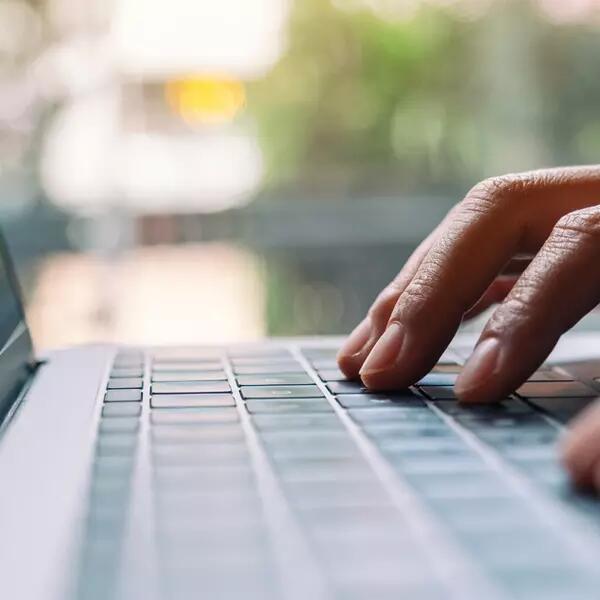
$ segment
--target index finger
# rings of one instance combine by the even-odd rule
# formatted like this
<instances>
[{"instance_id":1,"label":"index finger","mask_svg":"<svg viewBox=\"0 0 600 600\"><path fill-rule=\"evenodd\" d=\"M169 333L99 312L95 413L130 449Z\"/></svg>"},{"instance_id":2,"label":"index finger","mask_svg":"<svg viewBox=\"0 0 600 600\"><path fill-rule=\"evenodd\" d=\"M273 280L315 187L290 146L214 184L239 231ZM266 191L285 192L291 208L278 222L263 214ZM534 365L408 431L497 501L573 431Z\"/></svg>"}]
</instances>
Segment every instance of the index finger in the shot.
<instances>
[{"instance_id":1,"label":"index finger","mask_svg":"<svg viewBox=\"0 0 600 600\"><path fill-rule=\"evenodd\" d=\"M504 266L520 251L532 252L532 247L541 245L545 236L538 231L531 233L536 224L531 222L528 205L522 201L523 197L536 183L536 175L532 174L531 179L501 179L488 181L475 187L468 195L438 238L409 284L399 298L390 318L388 326L363 365L360 374L367 387L375 389L409 386L429 371L452 339L466 311L477 301ZM542 227L547 226L544 218Z\"/></svg>"}]
</instances>

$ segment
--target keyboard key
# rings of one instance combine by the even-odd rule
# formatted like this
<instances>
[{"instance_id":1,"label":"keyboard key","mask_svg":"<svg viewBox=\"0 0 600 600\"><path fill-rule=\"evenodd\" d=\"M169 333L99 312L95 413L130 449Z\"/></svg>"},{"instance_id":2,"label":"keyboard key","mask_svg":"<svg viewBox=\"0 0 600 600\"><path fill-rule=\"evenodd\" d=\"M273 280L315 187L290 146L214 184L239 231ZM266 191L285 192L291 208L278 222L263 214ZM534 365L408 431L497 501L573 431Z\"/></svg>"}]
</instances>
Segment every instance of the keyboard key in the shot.
<instances>
[{"instance_id":1,"label":"keyboard key","mask_svg":"<svg viewBox=\"0 0 600 600\"><path fill-rule=\"evenodd\" d=\"M117 379L110 379L107 387L109 390L118 389L142 389L143 385L143 378L119 378Z\"/></svg>"},{"instance_id":2,"label":"keyboard key","mask_svg":"<svg viewBox=\"0 0 600 600\"><path fill-rule=\"evenodd\" d=\"M342 372L342 371L336 368L337 369L322 369L318 371L320 379L326 382L348 381L348 379Z\"/></svg>"},{"instance_id":3,"label":"keyboard key","mask_svg":"<svg viewBox=\"0 0 600 600\"><path fill-rule=\"evenodd\" d=\"M366 393L364 394L342 394L335 396L340 405L347 409L362 408L374 408L406 406L411 407L420 405L425 406L424 402L415 395L399 396L390 396L383 394Z\"/></svg>"},{"instance_id":4,"label":"keyboard key","mask_svg":"<svg viewBox=\"0 0 600 600\"><path fill-rule=\"evenodd\" d=\"M430 385L420 387L421 391L423 391L427 396L433 400L452 400L456 399L454 388L450 386L428 386Z\"/></svg>"},{"instance_id":5,"label":"keyboard key","mask_svg":"<svg viewBox=\"0 0 600 600\"><path fill-rule=\"evenodd\" d=\"M161 372L157 372L152 374L152 382L201 382L222 381L226 381L227 379L224 371L189 371L185 372L171 371L165 371Z\"/></svg>"},{"instance_id":6,"label":"keyboard key","mask_svg":"<svg viewBox=\"0 0 600 600\"><path fill-rule=\"evenodd\" d=\"M339 351L339 347L302 347L300 349L303 355L310 360L323 359L335 359Z\"/></svg>"},{"instance_id":7,"label":"keyboard key","mask_svg":"<svg viewBox=\"0 0 600 600\"><path fill-rule=\"evenodd\" d=\"M110 379L125 378L143 378L143 368L114 368L110 374Z\"/></svg>"},{"instance_id":8,"label":"keyboard key","mask_svg":"<svg viewBox=\"0 0 600 600\"><path fill-rule=\"evenodd\" d=\"M270 356L258 357L231 358L231 363L236 367L257 366L259 367L273 365L299 365L299 363L289 355L279 356L268 357Z\"/></svg>"},{"instance_id":9,"label":"keyboard key","mask_svg":"<svg viewBox=\"0 0 600 600\"><path fill-rule=\"evenodd\" d=\"M297 385L308 385L313 384L313 380L306 374L270 374L268 375L242 375L237 377L238 384L241 386L252 386Z\"/></svg>"},{"instance_id":10,"label":"keyboard key","mask_svg":"<svg viewBox=\"0 0 600 600\"><path fill-rule=\"evenodd\" d=\"M581 398L590 398L598 395L596 391L579 382L573 382L552 381L550 382L532 382L526 383L517 390L518 394L526 398L558 398L562 397Z\"/></svg>"},{"instance_id":11,"label":"keyboard key","mask_svg":"<svg viewBox=\"0 0 600 600\"><path fill-rule=\"evenodd\" d=\"M328 459L352 457L357 455L357 447L345 431L335 432L336 433L322 432L318 433L312 432L305 433L293 432L263 433L261 439L269 455L275 460L292 459L305 459L309 458L322 459Z\"/></svg>"},{"instance_id":12,"label":"keyboard key","mask_svg":"<svg viewBox=\"0 0 600 600\"><path fill-rule=\"evenodd\" d=\"M515 399L507 399L500 402L489 404L464 406L457 401L448 401L438 404L437 408L450 415L457 417L462 416L467 417L472 416L476 418L483 415L488 416L507 416L530 415L536 414L534 410L524 401Z\"/></svg>"},{"instance_id":13,"label":"keyboard key","mask_svg":"<svg viewBox=\"0 0 600 600\"><path fill-rule=\"evenodd\" d=\"M454 386L458 377L458 373L431 372L421 379L418 383L418 385L423 386Z\"/></svg>"},{"instance_id":14,"label":"keyboard key","mask_svg":"<svg viewBox=\"0 0 600 600\"><path fill-rule=\"evenodd\" d=\"M206 463L213 464L227 463L232 464L245 464L249 462L250 456L246 445L237 443L204 444L200 441L199 443L179 444L170 445L162 444L152 446L152 454L155 461L164 464L196 464L201 465Z\"/></svg>"},{"instance_id":15,"label":"keyboard key","mask_svg":"<svg viewBox=\"0 0 600 600\"><path fill-rule=\"evenodd\" d=\"M310 360L311 364L315 369L319 370L323 369L324 370L336 369L338 365L337 364L337 360L334 358L318 358L311 361Z\"/></svg>"},{"instance_id":16,"label":"keyboard key","mask_svg":"<svg viewBox=\"0 0 600 600\"><path fill-rule=\"evenodd\" d=\"M223 366L221 361L202 361L200 362L154 362L152 366L153 372L171 372L175 371L179 372L200 371L215 371L219 372L223 370Z\"/></svg>"},{"instance_id":17,"label":"keyboard key","mask_svg":"<svg viewBox=\"0 0 600 600\"><path fill-rule=\"evenodd\" d=\"M239 423L223 424L220 425L216 424L208 427L204 425L195 426L194 424L158 424L154 423L152 427L151 432L153 442L156 443L182 444L199 440L205 443L217 443L224 442L243 441L244 437L244 433Z\"/></svg>"},{"instance_id":18,"label":"keyboard key","mask_svg":"<svg viewBox=\"0 0 600 600\"><path fill-rule=\"evenodd\" d=\"M378 445L382 451L392 462L395 456L403 457L410 453L430 452L444 453L444 454L461 452L465 450L465 444L457 437L450 435L446 437L435 437L421 438L415 437L378 440Z\"/></svg>"},{"instance_id":19,"label":"keyboard key","mask_svg":"<svg viewBox=\"0 0 600 600\"><path fill-rule=\"evenodd\" d=\"M168 408L151 411L151 419L152 423L161 424L177 423L184 424L204 424L206 425L231 423L239 421L239 416L236 408L224 407L226 408L182 408L172 409Z\"/></svg>"},{"instance_id":20,"label":"keyboard key","mask_svg":"<svg viewBox=\"0 0 600 600\"><path fill-rule=\"evenodd\" d=\"M417 403L414 407L408 406L397 406L381 407L376 410L366 409L349 409L349 413L355 421L362 424L383 423L391 423L395 421L404 421L411 416L412 411L423 411L425 405L421 406Z\"/></svg>"},{"instance_id":21,"label":"keyboard key","mask_svg":"<svg viewBox=\"0 0 600 600\"><path fill-rule=\"evenodd\" d=\"M120 402L116 403L111 403L107 404L102 407L102 417L108 417L120 418L123 417L140 417L142 409L141 406L138 402Z\"/></svg>"},{"instance_id":22,"label":"keyboard key","mask_svg":"<svg viewBox=\"0 0 600 600\"><path fill-rule=\"evenodd\" d=\"M305 374L305 370L299 363L295 362L296 363L290 363L273 365L234 367L233 370L236 375L265 375L267 376L275 374Z\"/></svg>"},{"instance_id":23,"label":"keyboard key","mask_svg":"<svg viewBox=\"0 0 600 600\"><path fill-rule=\"evenodd\" d=\"M456 472L445 474L412 474L404 473L403 475L417 492L426 497L440 499L453 499L491 498L505 497L509 498L513 495L508 486L497 476L490 472L464 473Z\"/></svg>"},{"instance_id":24,"label":"keyboard key","mask_svg":"<svg viewBox=\"0 0 600 600\"><path fill-rule=\"evenodd\" d=\"M232 391L228 382L204 382L198 383L194 382L166 383L152 383L152 395L161 394L211 394L231 392Z\"/></svg>"},{"instance_id":25,"label":"keyboard key","mask_svg":"<svg viewBox=\"0 0 600 600\"><path fill-rule=\"evenodd\" d=\"M277 475L285 482L307 482L328 481L332 482L341 481L361 482L366 485L374 481L375 476L365 461L357 457L339 459L339 458L308 460L286 460L276 463Z\"/></svg>"},{"instance_id":26,"label":"keyboard key","mask_svg":"<svg viewBox=\"0 0 600 600\"><path fill-rule=\"evenodd\" d=\"M99 435L97 445L97 452L98 456L132 456L135 452L137 444L137 436L129 434L105 434Z\"/></svg>"},{"instance_id":27,"label":"keyboard key","mask_svg":"<svg viewBox=\"0 0 600 600\"><path fill-rule=\"evenodd\" d=\"M117 419L111 418L103 419L101 420L99 430L102 433L133 433L138 431L140 423L139 419L135 417L124 417Z\"/></svg>"},{"instance_id":28,"label":"keyboard key","mask_svg":"<svg viewBox=\"0 0 600 600\"><path fill-rule=\"evenodd\" d=\"M321 390L315 385L299 385L297 386L245 386L241 387L241 394L246 399L268 399L273 398L277 399L292 398L316 398L323 397Z\"/></svg>"},{"instance_id":29,"label":"keyboard key","mask_svg":"<svg viewBox=\"0 0 600 600\"><path fill-rule=\"evenodd\" d=\"M527 401L538 408L543 410L553 417L558 421L562 423L567 423L591 403L594 402L594 398L579 398L553 397L551 398L531 398Z\"/></svg>"},{"instance_id":30,"label":"keyboard key","mask_svg":"<svg viewBox=\"0 0 600 600\"><path fill-rule=\"evenodd\" d=\"M327 401L323 400L306 399L302 401L297 399L292 400L274 400L267 402L263 400L247 400L246 405L250 413L271 414L277 414L286 413L291 414L304 413L308 414L315 413L322 413L333 412L332 408Z\"/></svg>"},{"instance_id":31,"label":"keyboard key","mask_svg":"<svg viewBox=\"0 0 600 600\"><path fill-rule=\"evenodd\" d=\"M365 486L362 482L323 481L311 482L304 482L288 482L285 486L285 491L289 501L298 509L303 510L344 507L385 507L390 506L391 502L380 486L374 481L372 485ZM365 550L366 553L374 549Z\"/></svg>"},{"instance_id":32,"label":"keyboard key","mask_svg":"<svg viewBox=\"0 0 600 600\"><path fill-rule=\"evenodd\" d=\"M134 356L130 357L117 357L113 364L113 368L119 368L117 369L126 368L143 368L144 361L142 356Z\"/></svg>"},{"instance_id":33,"label":"keyboard key","mask_svg":"<svg viewBox=\"0 0 600 600\"><path fill-rule=\"evenodd\" d=\"M549 369L540 369L532 374L528 379L529 382L537 382L560 381L573 381L573 378L568 375L558 371Z\"/></svg>"},{"instance_id":34,"label":"keyboard key","mask_svg":"<svg viewBox=\"0 0 600 600\"><path fill-rule=\"evenodd\" d=\"M151 397L151 408L174 408L197 407L222 407L235 406L235 402L233 396L229 394L164 394Z\"/></svg>"},{"instance_id":35,"label":"keyboard key","mask_svg":"<svg viewBox=\"0 0 600 600\"><path fill-rule=\"evenodd\" d=\"M273 358L279 358L286 357L291 360L291 353L287 348L281 347L262 347L252 347L230 348L227 353L230 359L236 360L240 359Z\"/></svg>"},{"instance_id":36,"label":"keyboard key","mask_svg":"<svg viewBox=\"0 0 600 600\"><path fill-rule=\"evenodd\" d=\"M125 389L123 390L110 390L106 392L105 397L105 402L141 402L142 398L142 391L135 389Z\"/></svg>"},{"instance_id":37,"label":"keyboard key","mask_svg":"<svg viewBox=\"0 0 600 600\"><path fill-rule=\"evenodd\" d=\"M261 414L254 416L253 423L259 431L291 431L295 430L308 431L346 431L336 414L309 414L305 415L297 414Z\"/></svg>"}]
</instances>

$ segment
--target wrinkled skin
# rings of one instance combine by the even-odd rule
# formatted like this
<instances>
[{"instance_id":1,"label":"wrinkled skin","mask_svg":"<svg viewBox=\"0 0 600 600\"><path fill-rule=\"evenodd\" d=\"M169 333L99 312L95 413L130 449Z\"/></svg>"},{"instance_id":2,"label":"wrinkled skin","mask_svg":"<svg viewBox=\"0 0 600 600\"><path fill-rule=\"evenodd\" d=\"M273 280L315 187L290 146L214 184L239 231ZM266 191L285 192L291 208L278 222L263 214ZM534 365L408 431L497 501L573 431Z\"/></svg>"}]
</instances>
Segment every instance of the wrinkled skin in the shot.
<instances>
[{"instance_id":1,"label":"wrinkled skin","mask_svg":"<svg viewBox=\"0 0 600 600\"><path fill-rule=\"evenodd\" d=\"M349 378L360 377L368 389L381 390L411 385L432 369L463 320L498 302L454 388L463 404L499 401L523 383L547 357L562 334L600 302L600 165L544 170L489 179L475 186L416 250L393 281L380 293L367 315L347 339L337 358L341 369ZM600 487L600 402L581 414L572 425L563 447L564 462L577 485Z\"/></svg>"}]
</instances>

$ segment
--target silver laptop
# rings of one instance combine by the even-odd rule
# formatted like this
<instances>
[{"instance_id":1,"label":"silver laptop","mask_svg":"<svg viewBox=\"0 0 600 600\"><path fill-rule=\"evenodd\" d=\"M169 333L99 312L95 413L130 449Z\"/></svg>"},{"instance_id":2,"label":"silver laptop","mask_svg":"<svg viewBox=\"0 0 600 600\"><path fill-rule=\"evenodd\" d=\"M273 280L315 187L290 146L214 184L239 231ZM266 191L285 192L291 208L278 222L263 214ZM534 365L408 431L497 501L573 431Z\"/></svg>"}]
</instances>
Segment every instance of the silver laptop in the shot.
<instances>
[{"instance_id":1,"label":"silver laptop","mask_svg":"<svg viewBox=\"0 0 600 600\"><path fill-rule=\"evenodd\" d=\"M499 405L466 409L455 402L452 385L473 340L459 336L437 367L414 388L387 394L367 393L358 382L346 381L335 365L336 339L273 340L253 345L226 347L141 348L100 345L66 349L35 358L9 258L4 250L0 284L0 404L3 420L0 448L0 597L13 600L247 600L530 599L593 600L600 595L600 505L595 498L573 493L557 460L556 444L565 422L600 393L600 336L567 335L554 357L511 397Z\"/></svg>"}]
</instances>

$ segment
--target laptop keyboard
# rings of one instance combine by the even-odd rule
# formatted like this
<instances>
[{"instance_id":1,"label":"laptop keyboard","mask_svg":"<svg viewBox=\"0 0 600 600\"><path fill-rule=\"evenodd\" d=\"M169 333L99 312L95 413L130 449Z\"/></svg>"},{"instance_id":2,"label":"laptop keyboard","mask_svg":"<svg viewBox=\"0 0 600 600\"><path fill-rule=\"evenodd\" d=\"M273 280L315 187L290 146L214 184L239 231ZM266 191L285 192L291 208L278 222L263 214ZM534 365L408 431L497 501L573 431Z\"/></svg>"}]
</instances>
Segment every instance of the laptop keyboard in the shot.
<instances>
[{"instance_id":1,"label":"laptop keyboard","mask_svg":"<svg viewBox=\"0 0 600 600\"><path fill-rule=\"evenodd\" d=\"M572 492L557 459L556 446L565 420L600 393L597 380L578 381L565 371L544 366L513 396L496 405L466 408L457 403L452 388L461 366L449 356L413 388L389 393L370 393L358 382L347 381L335 364L335 348L266 346L228 349L165 349L118 352L109 374L100 416L76 594L81 599L132 598L127 566L139 549L139 529L151 531L146 565L153 575L144 598L183 600L201 597L215 599L333 598L342 600L463 598L596 599L600 578L596 565L600 552L600 502ZM147 507L150 523L130 525L140 502Z\"/></svg>"}]
</instances>

